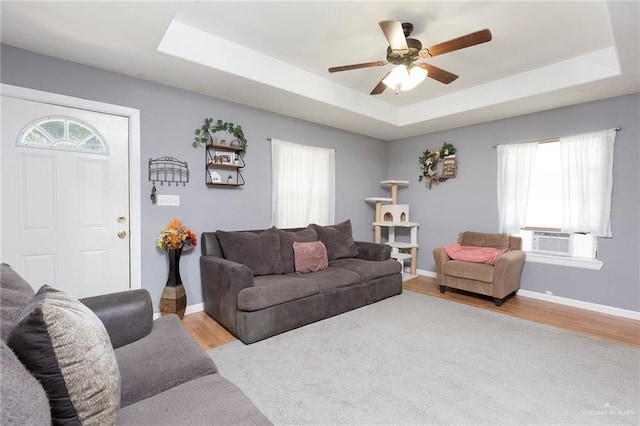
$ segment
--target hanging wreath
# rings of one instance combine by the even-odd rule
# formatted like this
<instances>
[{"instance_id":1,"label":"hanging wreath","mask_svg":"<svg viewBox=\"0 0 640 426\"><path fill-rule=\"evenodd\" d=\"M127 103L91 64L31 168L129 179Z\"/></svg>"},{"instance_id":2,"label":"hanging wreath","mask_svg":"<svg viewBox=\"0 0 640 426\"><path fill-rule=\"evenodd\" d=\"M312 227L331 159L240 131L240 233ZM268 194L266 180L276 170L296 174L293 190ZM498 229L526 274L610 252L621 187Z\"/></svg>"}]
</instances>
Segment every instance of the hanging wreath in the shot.
<instances>
[{"instance_id":1,"label":"hanging wreath","mask_svg":"<svg viewBox=\"0 0 640 426\"><path fill-rule=\"evenodd\" d=\"M419 158L421 173L419 177L419 182L425 180L425 186L431 188L432 183L438 184L440 181L444 181L455 176L455 160L452 161L448 170L444 170L442 175L439 174L439 163L443 162L445 158L455 156L457 149L451 144L445 142L441 148L433 151L426 149Z\"/></svg>"},{"instance_id":2,"label":"hanging wreath","mask_svg":"<svg viewBox=\"0 0 640 426\"><path fill-rule=\"evenodd\" d=\"M204 124L199 128L195 130L195 139L192 144L195 148L201 144L206 144L209 139L212 138L212 134L219 131L225 131L234 136L240 146L246 151L247 140L240 125L234 125L234 123L222 122L222 120L218 120L214 124L212 118L206 118Z\"/></svg>"}]
</instances>

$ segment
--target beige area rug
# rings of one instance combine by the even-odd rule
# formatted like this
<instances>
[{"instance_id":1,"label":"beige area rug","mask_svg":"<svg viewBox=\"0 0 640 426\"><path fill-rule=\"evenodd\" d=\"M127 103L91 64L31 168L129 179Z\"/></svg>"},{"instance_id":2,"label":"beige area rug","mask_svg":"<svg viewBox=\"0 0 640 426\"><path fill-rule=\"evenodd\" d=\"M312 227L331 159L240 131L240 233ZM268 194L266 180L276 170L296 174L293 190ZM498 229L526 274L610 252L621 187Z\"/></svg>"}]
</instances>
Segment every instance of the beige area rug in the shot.
<instances>
[{"instance_id":1,"label":"beige area rug","mask_svg":"<svg viewBox=\"0 0 640 426\"><path fill-rule=\"evenodd\" d=\"M438 424L492 425L561 424L640 424L640 350L508 316L404 290L401 295L249 345L237 341L209 351L222 374L240 387L274 424Z\"/></svg>"}]
</instances>

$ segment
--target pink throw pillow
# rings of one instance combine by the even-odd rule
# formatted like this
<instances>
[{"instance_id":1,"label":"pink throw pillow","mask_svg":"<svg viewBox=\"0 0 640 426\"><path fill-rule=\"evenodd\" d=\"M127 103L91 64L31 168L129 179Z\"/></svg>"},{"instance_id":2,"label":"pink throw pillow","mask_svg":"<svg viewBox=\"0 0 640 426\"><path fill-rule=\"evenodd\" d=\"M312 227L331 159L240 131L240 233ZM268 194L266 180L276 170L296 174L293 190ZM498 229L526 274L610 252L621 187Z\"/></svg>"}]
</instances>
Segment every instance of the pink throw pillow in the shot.
<instances>
[{"instance_id":1,"label":"pink throw pillow","mask_svg":"<svg viewBox=\"0 0 640 426\"><path fill-rule=\"evenodd\" d=\"M322 270L328 267L328 259L326 247L321 241L316 241L314 242L294 242L293 246L295 265L295 271L302 274Z\"/></svg>"}]
</instances>

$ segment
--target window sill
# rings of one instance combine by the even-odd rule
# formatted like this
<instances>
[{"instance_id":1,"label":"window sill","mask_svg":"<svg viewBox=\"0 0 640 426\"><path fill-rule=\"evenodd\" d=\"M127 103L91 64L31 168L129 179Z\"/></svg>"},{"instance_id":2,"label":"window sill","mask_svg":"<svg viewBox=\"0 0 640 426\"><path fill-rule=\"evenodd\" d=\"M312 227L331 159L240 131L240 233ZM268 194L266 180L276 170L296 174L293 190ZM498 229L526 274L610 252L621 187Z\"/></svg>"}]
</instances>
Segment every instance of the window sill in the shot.
<instances>
[{"instance_id":1,"label":"window sill","mask_svg":"<svg viewBox=\"0 0 640 426\"><path fill-rule=\"evenodd\" d=\"M540 263L586 269L595 270L599 270L603 267L603 262L595 259L580 257L565 257L546 255L535 253L527 252L526 262Z\"/></svg>"}]
</instances>

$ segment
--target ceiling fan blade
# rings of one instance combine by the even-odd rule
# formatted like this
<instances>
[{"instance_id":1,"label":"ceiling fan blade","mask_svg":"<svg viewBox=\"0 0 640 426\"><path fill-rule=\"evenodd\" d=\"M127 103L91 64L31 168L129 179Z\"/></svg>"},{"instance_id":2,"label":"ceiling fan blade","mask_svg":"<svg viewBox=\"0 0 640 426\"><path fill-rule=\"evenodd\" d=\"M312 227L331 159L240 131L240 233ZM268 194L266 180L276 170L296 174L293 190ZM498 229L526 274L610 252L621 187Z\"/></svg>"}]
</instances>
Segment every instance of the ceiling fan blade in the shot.
<instances>
[{"instance_id":1,"label":"ceiling fan blade","mask_svg":"<svg viewBox=\"0 0 640 426\"><path fill-rule=\"evenodd\" d=\"M331 73L350 70L371 67L382 66L387 65L388 61L377 61L373 62L364 63L333 67L329 68L328 71Z\"/></svg>"},{"instance_id":2,"label":"ceiling fan blade","mask_svg":"<svg viewBox=\"0 0 640 426\"><path fill-rule=\"evenodd\" d=\"M473 33L432 46L426 49L427 55L422 57L432 57L450 52L490 41L492 39L492 35L489 29L485 29Z\"/></svg>"},{"instance_id":3,"label":"ceiling fan blade","mask_svg":"<svg viewBox=\"0 0 640 426\"><path fill-rule=\"evenodd\" d=\"M386 21L380 21L379 25L383 32L392 50L408 51L408 48L401 22L396 20L388 20Z\"/></svg>"},{"instance_id":4,"label":"ceiling fan blade","mask_svg":"<svg viewBox=\"0 0 640 426\"><path fill-rule=\"evenodd\" d=\"M444 84L448 84L452 82L458 78L458 75L449 72L440 68L427 63L419 63L414 65L418 66L428 71L427 77L431 78L440 82Z\"/></svg>"},{"instance_id":5,"label":"ceiling fan blade","mask_svg":"<svg viewBox=\"0 0 640 426\"><path fill-rule=\"evenodd\" d=\"M384 75L380 81L374 88L370 93L370 95L377 95L383 93L387 86L383 83L383 80L389 75L391 71L389 71Z\"/></svg>"}]
</instances>

